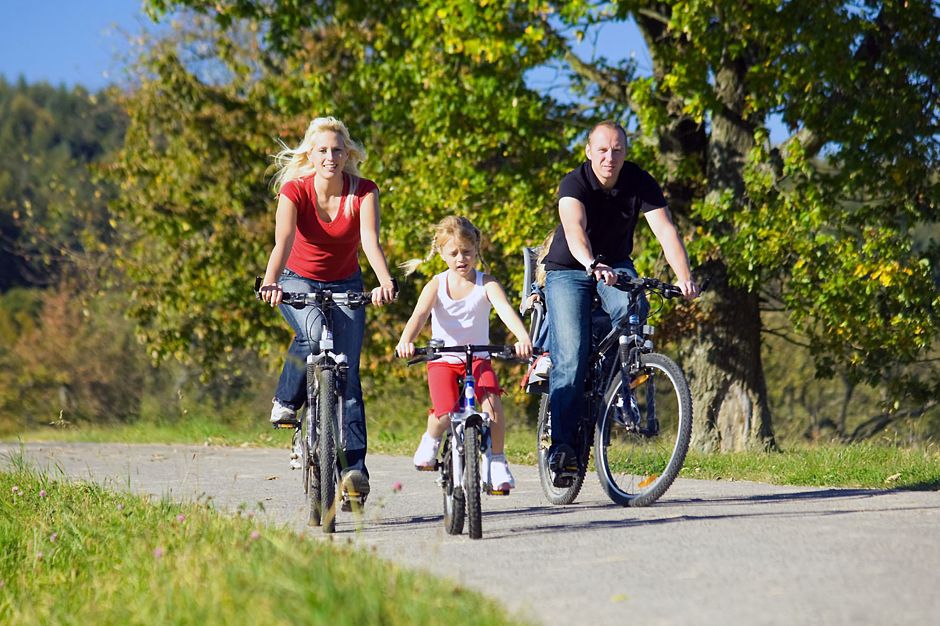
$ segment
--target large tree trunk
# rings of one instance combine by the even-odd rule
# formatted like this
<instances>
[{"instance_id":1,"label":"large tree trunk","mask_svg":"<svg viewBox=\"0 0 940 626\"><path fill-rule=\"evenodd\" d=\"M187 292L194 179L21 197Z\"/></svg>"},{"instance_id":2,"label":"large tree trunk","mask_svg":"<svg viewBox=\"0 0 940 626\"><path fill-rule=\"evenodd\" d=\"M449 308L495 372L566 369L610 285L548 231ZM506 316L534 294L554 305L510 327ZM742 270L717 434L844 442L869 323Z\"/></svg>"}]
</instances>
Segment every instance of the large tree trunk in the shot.
<instances>
[{"instance_id":1,"label":"large tree trunk","mask_svg":"<svg viewBox=\"0 0 940 626\"><path fill-rule=\"evenodd\" d=\"M723 266L717 262L705 269L710 276L710 286L698 303L705 317L687 348L683 364L690 383L693 399L693 447L703 451L732 451L776 448L760 351L761 343L760 331L761 325L757 295L728 286Z\"/></svg>"}]
</instances>

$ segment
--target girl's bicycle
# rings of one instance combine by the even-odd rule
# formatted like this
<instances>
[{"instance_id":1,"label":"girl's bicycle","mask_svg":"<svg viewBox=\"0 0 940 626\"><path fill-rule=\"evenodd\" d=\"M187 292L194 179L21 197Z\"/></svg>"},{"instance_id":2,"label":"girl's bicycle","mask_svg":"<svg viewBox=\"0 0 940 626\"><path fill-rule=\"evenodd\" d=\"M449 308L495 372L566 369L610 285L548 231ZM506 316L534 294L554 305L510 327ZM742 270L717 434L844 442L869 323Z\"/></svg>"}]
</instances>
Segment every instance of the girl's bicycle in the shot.
<instances>
[{"instance_id":1,"label":"girl's bicycle","mask_svg":"<svg viewBox=\"0 0 940 626\"><path fill-rule=\"evenodd\" d=\"M444 525L447 532L456 535L462 533L466 517L468 524L468 534L471 539L482 538L482 518L481 495L484 491L491 495L507 495L509 491L498 491L481 480L481 463L489 458L490 439L489 428L491 419L488 413L478 410L475 395L475 379L472 373L473 356L486 353L495 358L514 360L515 354L512 346L498 345L474 345L444 346L442 342L431 340L430 346L415 349L416 356L408 361L409 365L436 360L444 353L464 353L466 366L464 376L458 381L461 391L457 410L450 414L450 427L441 446L441 460L429 470L439 469L440 473L438 481L443 490Z\"/></svg>"},{"instance_id":2,"label":"girl's bicycle","mask_svg":"<svg viewBox=\"0 0 940 626\"><path fill-rule=\"evenodd\" d=\"M332 310L339 305L356 308L371 304L371 292L334 292L323 290L307 293L282 293L282 303L296 308L315 307L323 319L322 332L314 350L306 358L307 401L306 420L274 424L275 428L295 428L295 437L301 437L303 480L303 486L309 505L309 525L321 525L324 533L335 533L336 502L337 490L341 485L340 471L337 462L337 451L342 456L345 446L344 405L348 360L347 354L333 352L333 335ZM360 510L367 495L344 489L340 494L340 508L344 511ZM256 295L261 285L261 278L257 278L255 287Z\"/></svg>"},{"instance_id":3,"label":"girl's bicycle","mask_svg":"<svg viewBox=\"0 0 940 626\"><path fill-rule=\"evenodd\" d=\"M593 336L585 388L585 412L579 420L575 447L579 464L576 472L555 473L549 468L548 455L551 438L551 413L546 386L542 384L537 435L540 482L546 496L553 504L569 504L575 500L583 484L593 443L595 468L602 487L612 501L623 506L648 506L664 494L681 470L689 446L692 426L692 404L689 386L679 366L667 356L653 351L653 327L640 323L639 298L645 294L655 294L663 298L682 296L679 287L650 278L635 278L619 272L617 287L633 294L632 305L625 324L604 333L603 324L610 328L609 317L595 315ZM540 323L543 310L540 306L532 322Z\"/></svg>"}]
</instances>

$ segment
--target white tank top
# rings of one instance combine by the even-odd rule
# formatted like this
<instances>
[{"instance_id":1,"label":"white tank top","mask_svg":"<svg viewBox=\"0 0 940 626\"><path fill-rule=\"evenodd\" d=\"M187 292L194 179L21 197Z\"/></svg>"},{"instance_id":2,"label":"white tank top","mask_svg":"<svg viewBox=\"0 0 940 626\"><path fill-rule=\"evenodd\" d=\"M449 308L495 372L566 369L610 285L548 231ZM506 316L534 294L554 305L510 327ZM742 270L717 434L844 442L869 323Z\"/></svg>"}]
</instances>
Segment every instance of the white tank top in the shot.
<instances>
[{"instance_id":1,"label":"white tank top","mask_svg":"<svg viewBox=\"0 0 940 626\"><path fill-rule=\"evenodd\" d=\"M489 344L489 318L491 306L483 286L483 272L477 271L475 285L467 296L459 300L455 300L450 297L447 287L447 276L450 270L446 270L436 276L438 283L437 298L431 310L432 338L444 341L445 345ZM439 360L454 363L464 363L464 356L455 354L446 354ZM488 353L478 353L476 357L488 357Z\"/></svg>"}]
</instances>

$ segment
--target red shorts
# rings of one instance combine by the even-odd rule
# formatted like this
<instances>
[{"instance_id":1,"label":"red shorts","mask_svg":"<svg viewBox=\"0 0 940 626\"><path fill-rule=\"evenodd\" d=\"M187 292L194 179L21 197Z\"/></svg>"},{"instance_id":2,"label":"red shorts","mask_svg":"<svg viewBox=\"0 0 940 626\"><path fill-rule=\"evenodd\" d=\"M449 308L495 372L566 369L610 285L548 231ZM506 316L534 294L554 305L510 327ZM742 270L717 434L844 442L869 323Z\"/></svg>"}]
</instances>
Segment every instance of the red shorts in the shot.
<instances>
[{"instance_id":1,"label":"red shorts","mask_svg":"<svg viewBox=\"0 0 940 626\"><path fill-rule=\"evenodd\" d=\"M457 409L460 390L457 383L458 378L465 376L465 364L461 363L432 362L427 365L428 373L428 382L434 415L439 418ZM478 406L485 394L502 394L496 375L492 368L490 360L473 358L472 370L475 380L475 393Z\"/></svg>"}]
</instances>

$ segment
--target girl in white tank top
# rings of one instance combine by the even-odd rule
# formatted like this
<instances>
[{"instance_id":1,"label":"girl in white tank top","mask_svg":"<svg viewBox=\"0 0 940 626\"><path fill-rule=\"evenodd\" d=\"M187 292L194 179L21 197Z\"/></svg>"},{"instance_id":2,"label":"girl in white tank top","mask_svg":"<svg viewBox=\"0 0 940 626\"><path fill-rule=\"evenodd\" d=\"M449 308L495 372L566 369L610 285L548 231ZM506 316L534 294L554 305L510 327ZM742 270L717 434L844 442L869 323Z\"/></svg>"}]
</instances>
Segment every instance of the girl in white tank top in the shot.
<instances>
[{"instance_id":1,"label":"girl in white tank top","mask_svg":"<svg viewBox=\"0 0 940 626\"><path fill-rule=\"evenodd\" d=\"M404 329L396 349L398 357L409 358L415 354L414 342L430 317L432 321L432 336L448 345L489 344L489 316L491 308L495 308L498 315L517 339L515 349L518 356L527 358L531 355L532 345L525 326L496 280L476 269L480 246L480 232L465 218L451 216L437 224L431 250L424 262L439 253L449 269L434 276L424 287L413 312ZM420 469L435 465L439 444L449 425L448 407L457 403L456 378L462 374L463 368L452 366L463 362L463 356L449 355L449 364L442 359L429 364L429 383L434 372L431 392L434 409L429 415L427 430L414 456L414 464ZM495 374L487 367L486 375L496 393L485 392L481 400L482 408L491 415L491 455L483 465L483 481L497 488L511 489L514 483L503 453L505 427ZM407 273L412 273L423 260L416 260L404 265ZM476 376L477 361L475 357L474 366Z\"/></svg>"}]
</instances>

